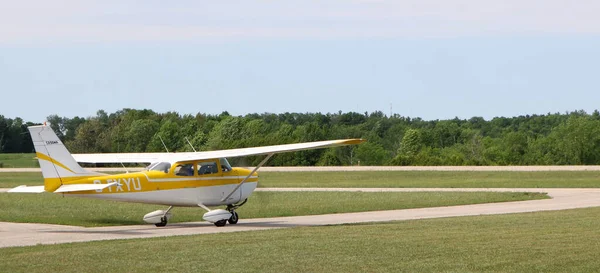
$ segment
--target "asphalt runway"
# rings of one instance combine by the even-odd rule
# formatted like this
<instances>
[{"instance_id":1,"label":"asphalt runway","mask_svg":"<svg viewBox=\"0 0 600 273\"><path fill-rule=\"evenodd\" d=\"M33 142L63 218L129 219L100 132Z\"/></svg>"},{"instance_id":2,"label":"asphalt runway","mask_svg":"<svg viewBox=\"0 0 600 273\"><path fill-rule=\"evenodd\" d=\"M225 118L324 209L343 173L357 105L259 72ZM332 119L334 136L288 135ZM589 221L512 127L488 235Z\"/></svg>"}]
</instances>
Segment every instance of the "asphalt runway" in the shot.
<instances>
[{"instance_id":1,"label":"asphalt runway","mask_svg":"<svg viewBox=\"0 0 600 273\"><path fill-rule=\"evenodd\" d=\"M304 216L250 219L244 219L242 214L240 221L237 225L228 225L220 228L206 222L175 223L163 228L158 228L153 225L120 226L87 228L82 227L42 224L32 224L0 222L0 247L27 246L41 244L53 244L77 242L122 239L143 238L230 232L235 232L309 226L395 221L463 216L503 214L583 208L600 206L600 189L517 188L511 189L488 188L484 189L467 188L463 189L437 188L345 188L341 189L333 188L259 188L258 191L352 191L375 192L393 191L398 192L427 191L443 191L447 192L456 191L470 192L481 191L506 192L544 192L549 194L553 199L482 204L442 207L396 210ZM199 210L198 218L200 219L203 211Z\"/></svg>"}]
</instances>

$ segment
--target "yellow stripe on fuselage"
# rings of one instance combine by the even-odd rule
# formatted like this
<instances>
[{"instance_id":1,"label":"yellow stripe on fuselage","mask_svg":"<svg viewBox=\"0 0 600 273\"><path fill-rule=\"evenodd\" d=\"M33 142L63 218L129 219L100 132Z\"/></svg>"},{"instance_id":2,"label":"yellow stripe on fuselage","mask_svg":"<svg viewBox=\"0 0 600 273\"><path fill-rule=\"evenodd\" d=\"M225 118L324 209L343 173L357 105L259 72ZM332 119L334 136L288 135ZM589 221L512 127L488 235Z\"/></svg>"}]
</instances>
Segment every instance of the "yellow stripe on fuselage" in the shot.
<instances>
[{"instance_id":1,"label":"yellow stripe on fuselage","mask_svg":"<svg viewBox=\"0 0 600 273\"><path fill-rule=\"evenodd\" d=\"M63 164L50 157L47 155L37 152L36 153L36 157L39 159L48 161L64 169L69 171L69 172L73 173L75 172Z\"/></svg>"},{"instance_id":2,"label":"yellow stripe on fuselage","mask_svg":"<svg viewBox=\"0 0 600 273\"><path fill-rule=\"evenodd\" d=\"M194 176L187 177L168 175L156 175L157 171L145 171L143 172L134 173L111 175L94 177L90 177L80 180L70 181L62 184L80 184L84 183L91 184L105 184L118 182L119 186L113 186L101 190L73 192L70 194L104 194L127 193L144 192L160 190L166 190L215 186L234 184L240 183L247 173L243 176L231 175L216 175ZM246 181L249 182L258 182L258 176L253 176Z\"/></svg>"}]
</instances>

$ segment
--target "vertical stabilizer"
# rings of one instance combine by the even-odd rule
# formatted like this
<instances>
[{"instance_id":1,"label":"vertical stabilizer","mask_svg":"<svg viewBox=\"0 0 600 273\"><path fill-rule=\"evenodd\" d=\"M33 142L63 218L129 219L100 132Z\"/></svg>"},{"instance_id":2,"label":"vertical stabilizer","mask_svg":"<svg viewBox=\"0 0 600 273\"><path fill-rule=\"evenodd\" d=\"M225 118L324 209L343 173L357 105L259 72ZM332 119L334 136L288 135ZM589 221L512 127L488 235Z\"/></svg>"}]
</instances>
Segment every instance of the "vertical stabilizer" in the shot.
<instances>
[{"instance_id":1,"label":"vertical stabilizer","mask_svg":"<svg viewBox=\"0 0 600 273\"><path fill-rule=\"evenodd\" d=\"M43 126L32 126L28 127L35 149L36 153L42 172L44 179L45 191L52 192L66 182L81 179L87 177L98 175L98 174L83 169L75 160L55 133L50 126L41 125Z\"/></svg>"}]
</instances>

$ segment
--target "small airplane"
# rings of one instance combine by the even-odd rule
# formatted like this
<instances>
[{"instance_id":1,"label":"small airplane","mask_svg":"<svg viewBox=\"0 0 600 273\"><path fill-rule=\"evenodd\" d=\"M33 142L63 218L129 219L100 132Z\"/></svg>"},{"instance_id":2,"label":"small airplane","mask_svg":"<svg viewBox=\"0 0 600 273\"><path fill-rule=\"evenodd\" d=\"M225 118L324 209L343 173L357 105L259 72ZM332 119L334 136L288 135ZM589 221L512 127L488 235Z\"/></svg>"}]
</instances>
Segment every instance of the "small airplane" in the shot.
<instances>
[{"instance_id":1,"label":"small airplane","mask_svg":"<svg viewBox=\"0 0 600 273\"><path fill-rule=\"evenodd\" d=\"M245 204L248 198L257 187L258 179L257 170L267 162L274 154L288 152L359 144L365 141L361 139L347 139L224 150L199 152L167 153L116 153L94 154L70 154L50 126L42 125L28 127L33 142L44 180L44 186L19 186L8 191L14 193L31 193L52 192L70 196L162 205L169 206L167 210L159 210L148 213L142 219L147 223L154 224L158 227L165 227L172 216L171 209L176 206L189 207L200 207L208 211L201 218L220 227L225 226L227 222L234 225L240 220L236 209ZM92 172L81 167L78 163L152 163L140 172L118 174L114 175ZM251 156L254 155L267 155L252 171L245 168L232 168L226 158ZM225 209L209 209L215 206L226 206Z\"/></svg>"}]
</instances>

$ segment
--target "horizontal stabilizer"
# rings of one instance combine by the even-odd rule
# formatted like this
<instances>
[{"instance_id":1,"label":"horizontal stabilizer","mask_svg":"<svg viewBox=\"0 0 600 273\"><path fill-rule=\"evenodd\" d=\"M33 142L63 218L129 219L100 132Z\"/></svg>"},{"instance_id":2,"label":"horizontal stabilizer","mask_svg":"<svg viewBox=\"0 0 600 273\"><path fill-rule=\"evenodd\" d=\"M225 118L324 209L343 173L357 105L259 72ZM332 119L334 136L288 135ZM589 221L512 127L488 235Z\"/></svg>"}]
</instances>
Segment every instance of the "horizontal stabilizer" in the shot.
<instances>
[{"instance_id":1,"label":"horizontal stabilizer","mask_svg":"<svg viewBox=\"0 0 600 273\"><path fill-rule=\"evenodd\" d=\"M11 193L41 193L45 191L44 188L44 186L30 186L22 185L15 188L11 189L6 192Z\"/></svg>"},{"instance_id":2,"label":"horizontal stabilizer","mask_svg":"<svg viewBox=\"0 0 600 273\"><path fill-rule=\"evenodd\" d=\"M78 184L62 185L53 193L79 192L77 191L101 190L112 186L118 185L118 182L111 182L113 183L103 184Z\"/></svg>"}]
</instances>

